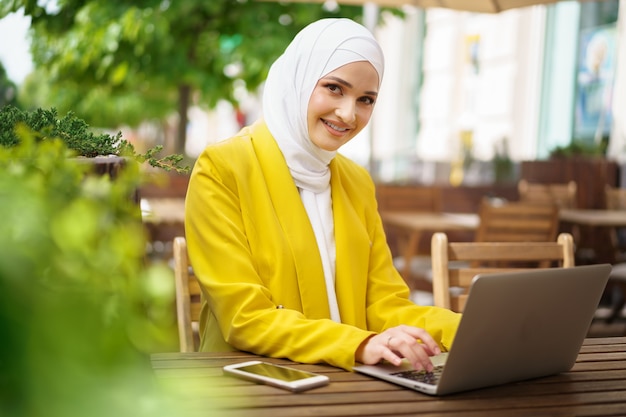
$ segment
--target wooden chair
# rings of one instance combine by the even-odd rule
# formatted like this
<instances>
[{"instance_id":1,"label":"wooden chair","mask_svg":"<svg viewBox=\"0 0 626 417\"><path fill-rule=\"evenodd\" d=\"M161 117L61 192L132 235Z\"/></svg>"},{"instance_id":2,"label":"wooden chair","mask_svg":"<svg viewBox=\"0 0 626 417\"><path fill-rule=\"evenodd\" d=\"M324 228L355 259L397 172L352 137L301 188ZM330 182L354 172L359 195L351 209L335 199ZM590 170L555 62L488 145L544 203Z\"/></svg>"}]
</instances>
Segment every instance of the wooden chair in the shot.
<instances>
[{"instance_id":1,"label":"wooden chair","mask_svg":"<svg viewBox=\"0 0 626 417\"><path fill-rule=\"evenodd\" d=\"M608 210L626 210L626 188L621 188L613 187L609 185L605 185L605 205ZM612 246L615 251L615 258L619 261L624 261L626 253L626 229L620 228L610 228L609 233Z\"/></svg>"},{"instance_id":2,"label":"wooden chair","mask_svg":"<svg viewBox=\"0 0 626 417\"><path fill-rule=\"evenodd\" d=\"M466 302L468 290L474 277L480 273L510 271L547 266L571 267L575 264L573 237L567 233L561 233L556 241L530 242L449 242L446 233L437 233L432 236L431 244L433 275L433 287L434 305L441 307L448 308L458 312L462 312ZM499 266L504 262L506 267ZM454 263L455 267L451 267L450 263Z\"/></svg>"},{"instance_id":3,"label":"wooden chair","mask_svg":"<svg viewBox=\"0 0 626 417\"><path fill-rule=\"evenodd\" d=\"M178 329L180 349L181 352L195 352L199 343L198 326L201 308L201 292L200 285L193 271L188 257L186 241L185 237L175 237L173 241L173 247L174 267L176 290L176 305Z\"/></svg>"},{"instance_id":4,"label":"wooden chair","mask_svg":"<svg viewBox=\"0 0 626 417\"><path fill-rule=\"evenodd\" d=\"M480 223L474 239L477 242L550 242L556 239L559 226L559 209L554 205L539 205L516 202L494 202L487 198L483 198L479 209Z\"/></svg>"},{"instance_id":5,"label":"wooden chair","mask_svg":"<svg viewBox=\"0 0 626 417\"><path fill-rule=\"evenodd\" d=\"M605 200L606 208L610 210L626 210L626 188L613 187L607 184L605 187Z\"/></svg>"},{"instance_id":6,"label":"wooden chair","mask_svg":"<svg viewBox=\"0 0 626 417\"><path fill-rule=\"evenodd\" d=\"M518 183L518 192L520 197L520 201L533 204L551 205L555 205L561 208L577 208L577 184L574 180L567 183L532 183L526 180L522 179Z\"/></svg>"},{"instance_id":7,"label":"wooden chair","mask_svg":"<svg viewBox=\"0 0 626 417\"><path fill-rule=\"evenodd\" d=\"M394 264L401 273L405 281L412 291L431 291L431 285L427 278L430 269L429 236L412 233L403 228L386 223L384 225L388 244L394 257ZM442 199L440 187L426 186L385 184L379 183L376 187L376 196L380 212L433 212L437 213L442 211ZM411 259L410 263L406 263L404 255L407 251L415 254Z\"/></svg>"},{"instance_id":8,"label":"wooden chair","mask_svg":"<svg viewBox=\"0 0 626 417\"><path fill-rule=\"evenodd\" d=\"M380 183L376 185L376 196L379 207L379 211L399 211L440 212L442 209L442 199L439 187L429 186L416 186L404 185L382 184Z\"/></svg>"},{"instance_id":9,"label":"wooden chair","mask_svg":"<svg viewBox=\"0 0 626 417\"><path fill-rule=\"evenodd\" d=\"M616 228L612 228L609 232L612 244L615 251L615 257L618 263L613 266L607 285L607 292L610 298L611 308L610 314L607 318L605 322L610 323L620 318L623 309L626 304L626 229ZM626 188L619 188L605 185L605 200L606 208L610 210L626 210Z\"/></svg>"}]
</instances>

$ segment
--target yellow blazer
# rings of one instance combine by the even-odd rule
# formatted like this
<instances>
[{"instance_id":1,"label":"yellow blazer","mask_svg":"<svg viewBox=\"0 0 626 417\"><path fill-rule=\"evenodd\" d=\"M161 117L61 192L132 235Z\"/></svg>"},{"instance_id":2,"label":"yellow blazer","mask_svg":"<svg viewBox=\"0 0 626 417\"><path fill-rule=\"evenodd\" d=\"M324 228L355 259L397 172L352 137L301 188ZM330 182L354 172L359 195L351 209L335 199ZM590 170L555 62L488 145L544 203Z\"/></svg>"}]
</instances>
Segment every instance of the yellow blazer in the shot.
<instances>
[{"instance_id":1,"label":"yellow blazer","mask_svg":"<svg viewBox=\"0 0 626 417\"><path fill-rule=\"evenodd\" d=\"M282 154L264 122L257 122L232 138L207 147L194 166L186 199L186 234L191 262L202 285L205 301L202 311L200 330L202 351L221 351L237 349L271 357L286 357L298 362L311 363L323 362L346 369L352 369L356 349L370 335L402 323L425 328L446 351L451 345L461 315L448 310L427 306L417 306L409 300L409 289L393 266L377 207L373 182L366 169L338 154L330 163L331 187L336 245L336 292L342 323L332 322L330 315L321 260L313 231L296 187Z\"/></svg>"}]
</instances>

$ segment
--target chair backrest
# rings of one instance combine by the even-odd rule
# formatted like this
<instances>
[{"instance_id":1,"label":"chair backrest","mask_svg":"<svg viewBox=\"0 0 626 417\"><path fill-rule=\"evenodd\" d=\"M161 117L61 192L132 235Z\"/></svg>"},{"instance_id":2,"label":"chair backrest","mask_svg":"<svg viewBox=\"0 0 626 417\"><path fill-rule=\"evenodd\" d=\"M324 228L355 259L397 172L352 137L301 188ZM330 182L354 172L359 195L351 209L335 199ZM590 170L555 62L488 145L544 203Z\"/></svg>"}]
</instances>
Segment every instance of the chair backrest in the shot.
<instances>
[{"instance_id":1,"label":"chair backrest","mask_svg":"<svg viewBox=\"0 0 626 417\"><path fill-rule=\"evenodd\" d=\"M608 210L626 210L626 188L613 187L607 184L605 187L605 205ZM621 230L615 227L608 227L607 229L616 258L624 259L622 254L626 246L626 242L624 238L623 229Z\"/></svg>"},{"instance_id":2,"label":"chair backrest","mask_svg":"<svg viewBox=\"0 0 626 417\"><path fill-rule=\"evenodd\" d=\"M192 352L196 351L199 342L198 329L201 307L201 292L200 285L194 273L190 263L187 250L186 239L183 237L175 237L173 242L174 269L176 289L176 305L178 329L180 349L181 352Z\"/></svg>"},{"instance_id":3,"label":"chair backrest","mask_svg":"<svg viewBox=\"0 0 626 417\"><path fill-rule=\"evenodd\" d=\"M540 205L517 202L493 202L485 197L481 202L479 210L480 223L474 240L478 242L489 242L552 241L556 239L559 225L559 207L552 205Z\"/></svg>"},{"instance_id":4,"label":"chair backrest","mask_svg":"<svg viewBox=\"0 0 626 417\"><path fill-rule=\"evenodd\" d=\"M431 241L434 305L441 307L448 308L458 312L463 311L467 297L467 293L474 277L480 273L511 271L545 266L550 267L574 267L574 246L572 234L566 233L561 233L556 241L534 242L448 242L447 234L439 232L434 234ZM504 262L506 266L500 266Z\"/></svg>"},{"instance_id":5,"label":"chair backrest","mask_svg":"<svg viewBox=\"0 0 626 417\"><path fill-rule=\"evenodd\" d=\"M442 208L442 201L440 188L432 186L404 185L376 183L376 194L379 212L441 212ZM414 250L408 248L415 244L415 252L427 251L429 246L428 239L421 239L415 242L411 243L411 234L404 228L392 225L385 222L384 225L388 244L394 257L397 257L409 250ZM405 272L408 274L408 268Z\"/></svg>"},{"instance_id":6,"label":"chair backrest","mask_svg":"<svg viewBox=\"0 0 626 417\"><path fill-rule=\"evenodd\" d=\"M379 207L379 211L399 211L440 212L442 209L442 199L439 187L427 186L399 185L384 184L380 183L376 185L376 196Z\"/></svg>"},{"instance_id":7,"label":"chair backrest","mask_svg":"<svg viewBox=\"0 0 626 417\"><path fill-rule=\"evenodd\" d=\"M605 185L605 200L606 208L612 210L626 210L626 188L621 188L613 187L609 185Z\"/></svg>"},{"instance_id":8,"label":"chair backrest","mask_svg":"<svg viewBox=\"0 0 626 417\"><path fill-rule=\"evenodd\" d=\"M532 183L522 179L518 182L518 192L520 197L520 201L535 204L555 205L561 208L567 208L569 209L578 207L577 200L577 184L574 180L567 183Z\"/></svg>"}]
</instances>

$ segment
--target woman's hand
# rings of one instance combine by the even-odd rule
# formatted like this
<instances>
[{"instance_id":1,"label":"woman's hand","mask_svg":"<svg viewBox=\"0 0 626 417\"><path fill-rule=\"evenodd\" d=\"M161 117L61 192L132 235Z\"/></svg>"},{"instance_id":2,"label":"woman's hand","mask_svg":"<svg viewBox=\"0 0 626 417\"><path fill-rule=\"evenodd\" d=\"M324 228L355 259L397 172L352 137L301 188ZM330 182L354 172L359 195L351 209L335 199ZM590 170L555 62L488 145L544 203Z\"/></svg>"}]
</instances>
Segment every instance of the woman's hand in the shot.
<instances>
[{"instance_id":1,"label":"woman's hand","mask_svg":"<svg viewBox=\"0 0 626 417\"><path fill-rule=\"evenodd\" d=\"M424 370L430 372L434 369L429 357L441 353L441 351L432 337L423 329L405 325L401 325L396 327L388 329L381 333L373 336L367 339L360 345L355 354L355 359L364 364L375 364L384 359L397 366L401 364L402 358L406 358L415 370Z\"/></svg>"}]
</instances>

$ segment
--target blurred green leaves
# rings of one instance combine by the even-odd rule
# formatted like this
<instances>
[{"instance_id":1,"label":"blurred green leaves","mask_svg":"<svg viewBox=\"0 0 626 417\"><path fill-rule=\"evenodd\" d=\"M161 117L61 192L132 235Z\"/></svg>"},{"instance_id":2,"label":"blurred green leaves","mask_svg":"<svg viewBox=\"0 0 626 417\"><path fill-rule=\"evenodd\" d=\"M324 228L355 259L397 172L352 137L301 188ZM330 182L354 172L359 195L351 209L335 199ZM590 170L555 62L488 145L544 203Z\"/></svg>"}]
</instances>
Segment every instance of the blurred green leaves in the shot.
<instances>
[{"instance_id":1,"label":"blurred green leaves","mask_svg":"<svg viewBox=\"0 0 626 417\"><path fill-rule=\"evenodd\" d=\"M123 417L175 415L167 398L155 383L147 355L161 345L174 320L172 306L174 289L171 271L163 265L148 266L144 260L145 243L138 204L131 198L142 179L138 164L128 163L115 178L94 175L89 164L77 163L63 142L56 139L37 141L25 128L20 143L11 147L0 147L0 288L0 333L4 336L0 348L0 415L38 417L110 416Z\"/></svg>"}]
</instances>

